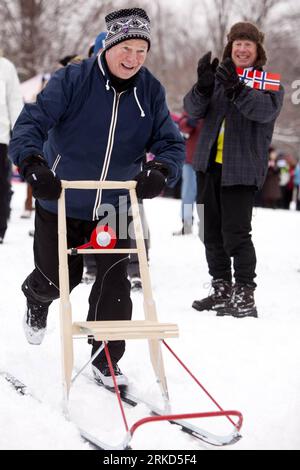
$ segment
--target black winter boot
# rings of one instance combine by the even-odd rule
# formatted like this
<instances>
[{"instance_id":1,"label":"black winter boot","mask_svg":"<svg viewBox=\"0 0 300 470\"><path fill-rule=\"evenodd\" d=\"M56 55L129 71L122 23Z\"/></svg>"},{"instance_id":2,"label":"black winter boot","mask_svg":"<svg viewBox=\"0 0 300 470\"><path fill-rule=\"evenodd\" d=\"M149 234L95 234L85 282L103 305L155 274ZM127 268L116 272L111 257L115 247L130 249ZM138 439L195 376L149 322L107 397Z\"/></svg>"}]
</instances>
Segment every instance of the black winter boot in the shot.
<instances>
[{"instance_id":1,"label":"black winter boot","mask_svg":"<svg viewBox=\"0 0 300 470\"><path fill-rule=\"evenodd\" d=\"M257 318L258 316L257 309L255 305L254 296L254 292L255 288L251 285L247 284L242 284L236 283L232 290L232 295L229 304L228 308L224 309L224 313L218 311L217 315L231 315L237 318L252 317Z\"/></svg>"},{"instance_id":2,"label":"black winter boot","mask_svg":"<svg viewBox=\"0 0 300 470\"><path fill-rule=\"evenodd\" d=\"M222 279L212 280L213 293L207 297L203 299L199 300L195 300L192 305L193 308L199 311L213 310L218 312L220 308L221 309L225 308L228 304L230 300L231 296L232 284L230 281L226 281Z\"/></svg>"}]
</instances>

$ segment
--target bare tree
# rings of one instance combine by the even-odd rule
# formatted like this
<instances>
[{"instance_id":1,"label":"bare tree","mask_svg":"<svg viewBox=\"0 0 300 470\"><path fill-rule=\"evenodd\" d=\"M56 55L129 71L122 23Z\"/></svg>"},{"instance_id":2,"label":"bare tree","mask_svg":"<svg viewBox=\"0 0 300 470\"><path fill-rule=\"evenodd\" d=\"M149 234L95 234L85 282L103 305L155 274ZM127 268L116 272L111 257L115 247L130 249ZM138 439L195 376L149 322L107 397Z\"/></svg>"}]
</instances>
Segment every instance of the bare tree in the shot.
<instances>
[{"instance_id":1,"label":"bare tree","mask_svg":"<svg viewBox=\"0 0 300 470\"><path fill-rule=\"evenodd\" d=\"M266 45L269 60L268 65L269 70L281 73L281 80L285 88L285 95L283 108L277 122L276 131L274 137L274 141L278 147L293 153L300 159L300 103L294 99L295 89L293 86L297 80L300 80L300 65L298 59L300 52L300 46L297 38L300 16L300 6L297 10L293 9L286 9L283 15L272 23L272 28L269 28Z\"/></svg>"},{"instance_id":2,"label":"bare tree","mask_svg":"<svg viewBox=\"0 0 300 470\"><path fill-rule=\"evenodd\" d=\"M88 45L104 27L104 16L112 8L113 0L79 0L75 2L71 0L24 0L1 0L0 7L0 30L1 46L5 54L14 61L22 78L28 78L40 71L52 71L56 66L58 59L63 55L74 53L80 53L86 56Z\"/></svg>"},{"instance_id":3,"label":"bare tree","mask_svg":"<svg viewBox=\"0 0 300 470\"><path fill-rule=\"evenodd\" d=\"M196 80L196 70L199 57L209 50L221 58L223 49L226 43L226 35L234 21L248 20L255 23L266 33L266 45L268 60L268 70L281 73L286 92L284 106L277 124L275 138L279 146L300 153L299 133L300 125L299 106L292 101L292 95L295 91L292 87L293 82L300 79L298 33L300 17L299 3L288 0L249 0L245 2L225 0L185 0L184 9L180 10L164 0L139 0L139 6L146 9L151 19L152 27L152 47L146 64L165 86L170 109L174 111L182 111L182 98ZM137 0L58 0L0 0L0 46L7 57L16 64L22 79L29 78L38 72L55 70L58 59L67 54L78 53L86 56L89 45L100 31L105 29L104 17L108 12L121 7L137 6Z\"/></svg>"},{"instance_id":4,"label":"bare tree","mask_svg":"<svg viewBox=\"0 0 300 470\"><path fill-rule=\"evenodd\" d=\"M205 10L206 14L206 22L213 51L220 58L222 57L222 53L226 42L226 34L228 33L232 20L234 13L234 5L232 0L210 0L204 3Z\"/></svg>"},{"instance_id":5,"label":"bare tree","mask_svg":"<svg viewBox=\"0 0 300 470\"><path fill-rule=\"evenodd\" d=\"M240 17L244 21L250 21L258 26L258 28L263 28L270 14L274 7L279 5L277 4L283 3L279 0L259 0L261 1L253 0L249 0L246 2L240 2L239 0L235 2L235 6L236 10Z\"/></svg>"}]
</instances>

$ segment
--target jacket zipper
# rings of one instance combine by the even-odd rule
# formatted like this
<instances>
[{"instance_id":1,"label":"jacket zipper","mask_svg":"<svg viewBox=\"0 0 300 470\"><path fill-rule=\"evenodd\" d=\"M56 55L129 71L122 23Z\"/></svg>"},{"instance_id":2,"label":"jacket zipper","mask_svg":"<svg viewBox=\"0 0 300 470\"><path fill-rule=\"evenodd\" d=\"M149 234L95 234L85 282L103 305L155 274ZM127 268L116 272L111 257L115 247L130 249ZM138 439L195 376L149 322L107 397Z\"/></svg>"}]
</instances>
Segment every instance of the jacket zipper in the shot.
<instances>
[{"instance_id":1,"label":"jacket zipper","mask_svg":"<svg viewBox=\"0 0 300 470\"><path fill-rule=\"evenodd\" d=\"M109 132L105 157L101 175L100 177L100 181L105 181L108 173L114 141L115 131L117 122L118 112L120 97L124 92L118 93L116 91L113 87L111 87L114 93L114 100L113 105L111 122ZM97 192L93 212L93 220L98 220L98 210L100 206L102 198L102 189L98 189Z\"/></svg>"}]
</instances>

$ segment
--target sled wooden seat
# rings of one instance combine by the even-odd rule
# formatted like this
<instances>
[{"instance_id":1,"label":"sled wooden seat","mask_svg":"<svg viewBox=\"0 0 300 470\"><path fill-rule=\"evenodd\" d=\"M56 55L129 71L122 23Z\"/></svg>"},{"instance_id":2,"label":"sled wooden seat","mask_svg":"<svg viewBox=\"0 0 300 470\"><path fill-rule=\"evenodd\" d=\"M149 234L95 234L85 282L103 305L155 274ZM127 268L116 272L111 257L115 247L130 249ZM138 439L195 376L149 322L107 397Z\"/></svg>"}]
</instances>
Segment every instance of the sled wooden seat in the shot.
<instances>
[{"instance_id":1,"label":"sled wooden seat","mask_svg":"<svg viewBox=\"0 0 300 470\"><path fill-rule=\"evenodd\" d=\"M93 336L95 340L99 341L104 340L110 341L114 340L133 339L154 339L173 338L179 336L178 326L176 324L168 323L160 323L156 321L136 320L138 321L101 321L79 322L73 323L73 336Z\"/></svg>"}]
</instances>

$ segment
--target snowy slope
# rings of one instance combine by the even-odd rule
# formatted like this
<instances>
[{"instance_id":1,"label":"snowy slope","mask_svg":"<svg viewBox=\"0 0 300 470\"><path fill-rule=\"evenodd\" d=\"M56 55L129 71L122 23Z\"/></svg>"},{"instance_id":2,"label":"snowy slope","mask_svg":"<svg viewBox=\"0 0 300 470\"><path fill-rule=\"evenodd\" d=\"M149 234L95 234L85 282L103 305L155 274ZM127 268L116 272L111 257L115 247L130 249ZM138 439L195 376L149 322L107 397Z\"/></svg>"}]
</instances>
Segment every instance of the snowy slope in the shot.
<instances>
[{"instance_id":1,"label":"snowy slope","mask_svg":"<svg viewBox=\"0 0 300 470\"><path fill-rule=\"evenodd\" d=\"M203 247L196 235L172 238L171 233L179 224L179 201L158 198L145 204L151 233L150 269L159 320L179 323L180 339L168 340L170 344L214 397L219 401L223 408L240 410L244 414L243 439L229 449L300 449L300 299L299 295L300 267L299 233L300 212L256 209L253 220L253 229L258 261L258 287L256 294L260 319L217 318L212 312L200 313L191 308L192 301L208 294L209 282ZM1 273L0 330L0 368L9 371L27 384L43 403L36 403L29 397L18 396L0 376L0 449L88 449L82 441L74 424L66 421L61 412L61 382L58 301L51 308L48 331L43 344L38 347L28 345L23 335L22 322L24 311L24 298L20 290L20 284L33 267L32 241L27 232L33 227L33 220L20 219L25 193L25 185L16 182L11 221L4 244L0 248ZM70 405L73 418L80 424L98 434L101 439L116 443L121 440L123 431L114 396L108 394L83 378L79 378L71 394ZM182 371L166 351L165 360L173 411L214 411L214 407ZM159 397L149 361L146 341L130 341L127 346L127 352L121 362L122 369L129 378L133 389L157 403ZM197 443L174 427L162 422L137 431L132 443L134 449L204 449L209 447ZM71 295L74 319L85 319L89 286L81 285ZM89 347L84 340L75 343L75 366L81 366L89 357ZM225 419L216 423L202 422L197 424L214 432L220 430L226 434L231 430ZM134 319L142 318L142 294L133 293ZM129 423L146 414L146 408L141 406L127 411Z\"/></svg>"}]
</instances>

